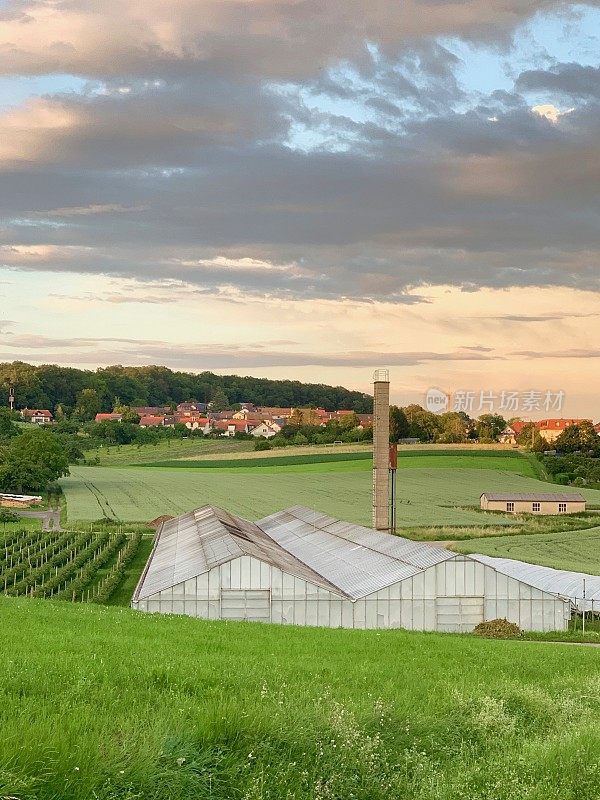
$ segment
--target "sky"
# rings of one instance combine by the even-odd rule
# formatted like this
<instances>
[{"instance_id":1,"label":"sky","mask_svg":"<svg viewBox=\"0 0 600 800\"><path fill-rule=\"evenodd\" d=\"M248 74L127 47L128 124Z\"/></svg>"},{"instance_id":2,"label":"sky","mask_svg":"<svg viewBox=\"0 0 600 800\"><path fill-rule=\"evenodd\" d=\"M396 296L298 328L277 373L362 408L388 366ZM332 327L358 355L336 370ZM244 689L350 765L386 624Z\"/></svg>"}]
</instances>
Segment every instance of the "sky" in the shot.
<instances>
[{"instance_id":1,"label":"sky","mask_svg":"<svg viewBox=\"0 0 600 800\"><path fill-rule=\"evenodd\" d=\"M424 402L429 387L470 399L473 414L499 409L509 392L528 407L525 416L600 417L600 219L600 3L574 4L549 0L88 0L0 0L0 359L81 366L163 364L178 369L327 382L369 391L374 368L389 366L395 403ZM561 400L546 408L548 393Z\"/></svg>"}]
</instances>

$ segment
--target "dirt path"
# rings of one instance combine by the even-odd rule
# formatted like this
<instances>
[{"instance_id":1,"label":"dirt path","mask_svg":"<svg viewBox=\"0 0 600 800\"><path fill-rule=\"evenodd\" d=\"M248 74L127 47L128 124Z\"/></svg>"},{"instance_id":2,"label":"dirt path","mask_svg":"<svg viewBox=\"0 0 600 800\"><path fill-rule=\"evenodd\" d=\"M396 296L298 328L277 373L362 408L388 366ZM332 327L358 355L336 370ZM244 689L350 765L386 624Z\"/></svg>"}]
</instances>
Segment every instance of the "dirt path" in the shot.
<instances>
[{"instance_id":1,"label":"dirt path","mask_svg":"<svg viewBox=\"0 0 600 800\"><path fill-rule=\"evenodd\" d=\"M22 517L29 518L42 519L42 528L45 532L51 530L58 531L62 530L60 520L60 510L51 509L46 511L26 511L13 509L16 514Z\"/></svg>"}]
</instances>

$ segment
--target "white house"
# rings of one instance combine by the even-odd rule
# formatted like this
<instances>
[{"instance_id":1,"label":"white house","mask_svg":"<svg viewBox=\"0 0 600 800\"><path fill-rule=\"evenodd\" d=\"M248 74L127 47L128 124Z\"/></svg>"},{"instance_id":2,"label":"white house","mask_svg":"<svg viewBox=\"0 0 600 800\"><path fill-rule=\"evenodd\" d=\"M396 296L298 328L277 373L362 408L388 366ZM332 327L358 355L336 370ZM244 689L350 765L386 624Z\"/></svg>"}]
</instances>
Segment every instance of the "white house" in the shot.
<instances>
[{"instance_id":1,"label":"white house","mask_svg":"<svg viewBox=\"0 0 600 800\"><path fill-rule=\"evenodd\" d=\"M281 431L282 427L275 422L263 421L256 427L250 431L252 436L265 438L268 439L273 437Z\"/></svg>"}]
</instances>

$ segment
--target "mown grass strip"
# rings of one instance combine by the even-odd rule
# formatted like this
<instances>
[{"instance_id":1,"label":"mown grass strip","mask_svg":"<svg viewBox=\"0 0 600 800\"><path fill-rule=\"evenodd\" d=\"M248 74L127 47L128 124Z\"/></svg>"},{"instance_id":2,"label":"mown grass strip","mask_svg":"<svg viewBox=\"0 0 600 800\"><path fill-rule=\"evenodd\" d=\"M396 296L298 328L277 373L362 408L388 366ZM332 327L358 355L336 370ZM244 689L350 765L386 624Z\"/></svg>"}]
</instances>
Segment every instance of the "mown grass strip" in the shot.
<instances>
[{"instance_id":1,"label":"mown grass strip","mask_svg":"<svg viewBox=\"0 0 600 800\"><path fill-rule=\"evenodd\" d=\"M308 464L313 464L352 461L367 461L373 459L370 451L353 453L323 453L307 455L279 456L275 459L271 457L260 457L249 459L208 460L196 461L163 461L144 465L140 464L132 465L138 467L144 466L150 468L160 467L165 468L204 469L228 469L262 467L275 467Z\"/></svg>"}]
</instances>

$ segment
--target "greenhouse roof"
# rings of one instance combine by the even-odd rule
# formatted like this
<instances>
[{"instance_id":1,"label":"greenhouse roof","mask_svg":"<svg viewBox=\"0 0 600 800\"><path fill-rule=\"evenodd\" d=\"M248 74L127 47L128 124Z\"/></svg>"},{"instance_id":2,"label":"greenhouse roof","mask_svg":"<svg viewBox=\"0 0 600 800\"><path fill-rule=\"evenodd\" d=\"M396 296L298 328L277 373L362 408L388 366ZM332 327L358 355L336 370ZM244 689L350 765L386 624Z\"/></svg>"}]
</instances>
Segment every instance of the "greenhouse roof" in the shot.
<instances>
[{"instance_id":1,"label":"greenhouse roof","mask_svg":"<svg viewBox=\"0 0 600 800\"><path fill-rule=\"evenodd\" d=\"M580 610L584 607L589 609L593 600L596 607L600 610L600 576L561 570L511 559L494 557L478 554L470 554L471 558L491 567L498 572L528 584L542 591L569 599L575 603Z\"/></svg>"}]
</instances>

